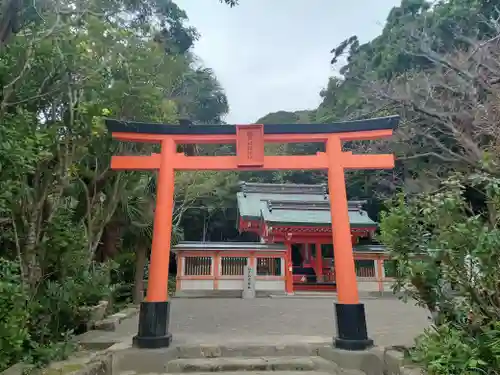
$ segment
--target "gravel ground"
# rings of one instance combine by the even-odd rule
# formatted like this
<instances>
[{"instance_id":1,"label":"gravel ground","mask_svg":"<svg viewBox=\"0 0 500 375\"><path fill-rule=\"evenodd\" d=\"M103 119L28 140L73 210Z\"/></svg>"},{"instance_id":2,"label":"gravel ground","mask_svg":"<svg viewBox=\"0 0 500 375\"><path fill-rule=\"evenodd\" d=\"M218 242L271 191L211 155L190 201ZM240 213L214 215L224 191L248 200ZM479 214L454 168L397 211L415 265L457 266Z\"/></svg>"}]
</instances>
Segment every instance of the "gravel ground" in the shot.
<instances>
[{"instance_id":1,"label":"gravel ground","mask_svg":"<svg viewBox=\"0 0 500 375\"><path fill-rule=\"evenodd\" d=\"M294 337L329 338L335 335L333 301L325 298L307 298L253 299L249 300L239 299L205 299L172 299L170 329L176 341L205 342L242 340L251 341L267 336L277 339L287 336L290 340ZM364 300L370 337L374 339L376 344L382 346L411 344L414 337L423 331L430 324L425 311L410 304L405 304L395 299L383 298ZM122 322L116 334L125 336L137 333L137 316Z\"/></svg>"}]
</instances>

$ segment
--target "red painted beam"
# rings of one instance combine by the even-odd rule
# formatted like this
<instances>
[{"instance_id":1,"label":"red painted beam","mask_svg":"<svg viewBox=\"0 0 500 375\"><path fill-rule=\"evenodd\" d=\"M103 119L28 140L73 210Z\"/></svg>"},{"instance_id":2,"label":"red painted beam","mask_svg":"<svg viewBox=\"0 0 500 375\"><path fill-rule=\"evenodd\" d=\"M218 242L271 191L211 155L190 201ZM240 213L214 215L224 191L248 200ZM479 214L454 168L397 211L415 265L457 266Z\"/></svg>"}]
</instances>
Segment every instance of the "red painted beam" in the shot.
<instances>
[{"instance_id":1,"label":"red painted beam","mask_svg":"<svg viewBox=\"0 0 500 375\"><path fill-rule=\"evenodd\" d=\"M153 154L149 156L112 156L111 163L111 169L118 170L154 170L160 168L160 154Z\"/></svg>"},{"instance_id":2,"label":"red painted beam","mask_svg":"<svg viewBox=\"0 0 500 375\"><path fill-rule=\"evenodd\" d=\"M176 154L174 162L174 166L175 170L193 171L204 170L323 170L328 168L326 154L308 155L272 156L265 156L262 166L239 167L240 159L235 156L187 156L183 154Z\"/></svg>"},{"instance_id":3,"label":"red painted beam","mask_svg":"<svg viewBox=\"0 0 500 375\"><path fill-rule=\"evenodd\" d=\"M187 156L179 152L173 157L174 169L187 171L210 170L324 170L328 168L327 158L325 153L319 153L315 155L265 156L263 166L239 167L240 159L235 156ZM345 169L390 169L394 167L394 156L389 154L375 155L353 155L349 152L343 153L342 164ZM111 160L111 168L115 170L151 170L158 169L160 165L160 154L153 154L149 156L113 156Z\"/></svg>"},{"instance_id":4,"label":"red painted beam","mask_svg":"<svg viewBox=\"0 0 500 375\"><path fill-rule=\"evenodd\" d=\"M394 155L390 154L383 154L361 155L354 155L350 152L345 152L343 156L344 156L342 166L347 169L393 169L395 162Z\"/></svg>"}]
</instances>

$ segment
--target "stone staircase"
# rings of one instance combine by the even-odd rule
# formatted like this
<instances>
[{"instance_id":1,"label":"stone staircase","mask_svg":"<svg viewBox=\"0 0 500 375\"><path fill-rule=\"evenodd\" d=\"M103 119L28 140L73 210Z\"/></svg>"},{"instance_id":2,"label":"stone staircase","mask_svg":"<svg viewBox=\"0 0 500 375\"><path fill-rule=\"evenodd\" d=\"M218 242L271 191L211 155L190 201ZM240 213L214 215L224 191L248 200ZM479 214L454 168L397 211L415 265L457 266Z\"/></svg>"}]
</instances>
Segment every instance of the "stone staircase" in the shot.
<instances>
[{"instance_id":1,"label":"stone staircase","mask_svg":"<svg viewBox=\"0 0 500 375\"><path fill-rule=\"evenodd\" d=\"M361 371L357 364L357 355L353 351L351 355L353 359L352 363L347 363L349 368L341 368L336 362L336 355L321 355L321 345L260 345L226 344L213 346L199 345L179 346L167 349L148 350L132 349L122 354L114 366L113 374L126 375L181 374L206 375L218 372L227 375L245 374L252 375L283 375L287 374L306 375L342 375L374 375L379 372ZM331 350L331 344L323 348ZM360 361L366 363L367 357ZM344 353L339 353L344 358Z\"/></svg>"},{"instance_id":2,"label":"stone staircase","mask_svg":"<svg viewBox=\"0 0 500 375\"><path fill-rule=\"evenodd\" d=\"M299 375L312 374L320 375L329 374L343 374L360 375L365 373L355 370L342 370L334 363L317 356L291 357L293 356L275 357L231 357L187 359L175 359L168 362L166 366L166 373L174 374L183 373L188 373L205 374L217 372L222 372L227 375L231 374L239 374L243 372L254 375L272 372L273 374L280 375L288 374L291 372L299 372Z\"/></svg>"}]
</instances>

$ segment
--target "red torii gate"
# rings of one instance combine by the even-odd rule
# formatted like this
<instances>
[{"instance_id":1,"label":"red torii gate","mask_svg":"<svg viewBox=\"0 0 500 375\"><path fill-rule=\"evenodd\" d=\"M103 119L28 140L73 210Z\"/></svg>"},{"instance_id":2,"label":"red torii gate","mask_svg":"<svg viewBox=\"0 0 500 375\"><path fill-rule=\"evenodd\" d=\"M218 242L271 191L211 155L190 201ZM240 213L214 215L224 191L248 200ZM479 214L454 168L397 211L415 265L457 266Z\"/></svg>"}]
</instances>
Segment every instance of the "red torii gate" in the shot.
<instances>
[{"instance_id":1,"label":"red torii gate","mask_svg":"<svg viewBox=\"0 0 500 375\"><path fill-rule=\"evenodd\" d=\"M133 339L135 345L142 348L168 347L173 339L169 331L170 303L168 299L168 275L171 237L175 171L226 170L327 170L330 201L338 301L335 305L337 332L334 342L336 347L349 350L362 350L372 346L374 342L368 338L364 306L359 300L351 240L344 169L387 169L395 167L393 154L373 155L357 155L342 150L342 141L372 140L391 136L399 121L399 116L388 117L328 124L279 124L233 125L173 125L132 122L107 119L106 125L113 138L121 141L161 143L161 153L148 156L112 156L111 167L116 170L158 170L157 196L147 295L140 307L138 334ZM302 155L270 156L264 155L264 143L294 143L309 142L326 143L326 152L319 152L315 155ZM177 146L184 144L236 144L237 156L190 156L177 152ZM291 276L291 259L285 271Z\"/></svg>"}]
</instances>

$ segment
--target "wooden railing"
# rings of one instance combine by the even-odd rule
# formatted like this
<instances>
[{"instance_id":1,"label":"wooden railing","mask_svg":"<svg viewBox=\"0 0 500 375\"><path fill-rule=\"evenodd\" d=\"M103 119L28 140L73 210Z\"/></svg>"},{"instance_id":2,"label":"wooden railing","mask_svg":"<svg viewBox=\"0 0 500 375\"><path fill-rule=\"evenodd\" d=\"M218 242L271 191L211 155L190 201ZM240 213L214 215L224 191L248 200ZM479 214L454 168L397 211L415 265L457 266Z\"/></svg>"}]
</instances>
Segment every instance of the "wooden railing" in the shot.
<instances>
[{"instance_id":1,"label":"wooden railing","mask_svg":"<svg viewBox=\"0 0 500 375\"><path fill-rule=\"evenodd\" d=\"M257 257L256 260L256 266L257 276L282 276L282 259L274 257Z\"/></svg>"},{"instance_id":2,"label":"wooden railing","mask_svg":"<svg viewBox=\"0 0 500 375\"><path fill-rule=\"evenodd\" d=\"M244 274L244 268L247 263L247 257L233 257L221 256L221 276L239 276Z\"/></svg>"},{"instance_id":3,"label":"wooden railing","mask_svg":"<svg viewBox=\"0 0 500 375\"><path fill-rule=\"evenodd\" d=\"M376 279L377 275L375 265L372 267L356 267L356 276L361 279ZM320 281L325 282L334 282L335 280L335 273L334 269L330 268L323 268L322 276L322 280L318 280ZM384 278L384 276L381 277Z\"/></svg>"},{"instance_id":4,"label":"wooden railing","mask_svg":"<svg viewBox=\"0 0 500 375\"><path fill-rule=\"evenodd\" d=\"M189 276L204 276L211 275L212 271L212 257L208 256L199 257L197 256L188 256L184 258L184 275Z\"/></svg>"},{"instance_id":5,"label":"wooden railing","mask_svg":"<svg viewBox=\"0 0 500 375\"><path fill-rule=\"evenodd\" d=\"M357 277L366 278L375 278L376 276L375 267L357 267L356 270L356 275Z\"/></svg>"},{"instance_id":6,"label":"wooden railing","mask_svg":"<svg viewBox=\"0 0 500 375\"><path fill-rule=\"evenodd\" d=\"M262 280L277 279L285 279L287 265L285 256L271 254L251 255L236 253L223 254L215 253L208 257L206 251L203 255L195 252L180 258L177 279L214 280L214 289L218 288L219 280L237 280L243 277L244 269L248 262L255 268L256 276ZM390 284L394 280L392 277L394 265L387 258L378 254L361 254L357 253L355 259L355 267L357 279L365 290L373 288L383 291L388 289ZM324 259L322 273L316 273L316 280L320 283L336 283L335 272L333 267L324 266L333 262ZM307 282L295 272L293 272L293 282ZM374 288L373 283L378 284ZM295 266L293 271L297 271Z\"/></svg>"}]
</instances>

